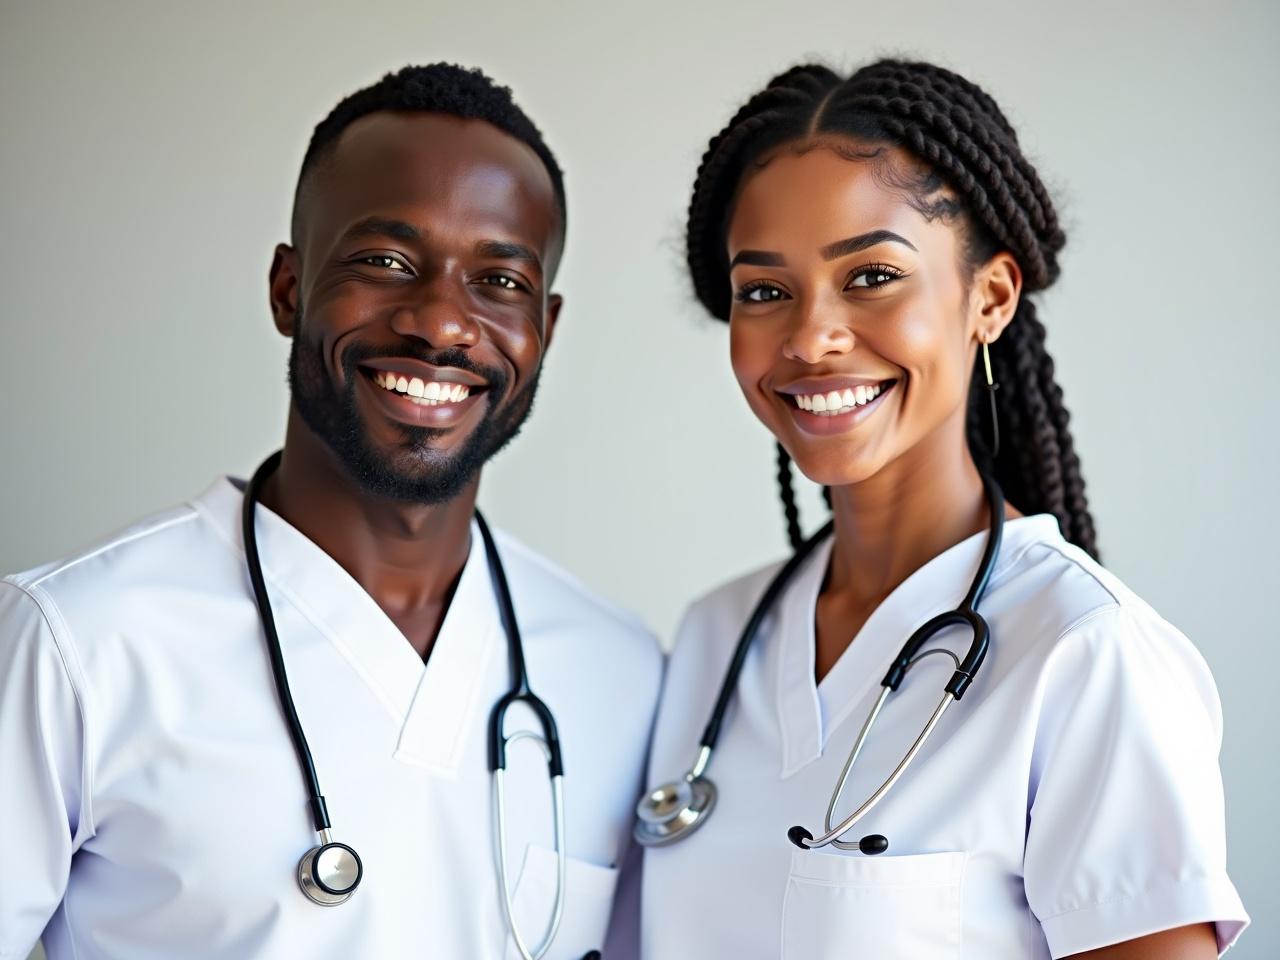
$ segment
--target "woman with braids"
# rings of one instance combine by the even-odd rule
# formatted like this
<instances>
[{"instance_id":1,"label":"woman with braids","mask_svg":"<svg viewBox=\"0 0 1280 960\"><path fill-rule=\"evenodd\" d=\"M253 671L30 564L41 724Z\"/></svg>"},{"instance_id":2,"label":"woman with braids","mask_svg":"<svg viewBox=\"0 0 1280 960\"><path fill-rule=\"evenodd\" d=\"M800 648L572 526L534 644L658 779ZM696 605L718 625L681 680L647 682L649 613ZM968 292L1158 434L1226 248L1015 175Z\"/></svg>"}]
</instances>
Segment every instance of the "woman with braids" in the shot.
<instances>
[{"instance_id":1,"label":"woman with braids","mask_svg":"<svg viewBox=\"0 0 1280 960\"><path fill-rule=\"evenodd\" d=\"M681 781L701 790L650 799L643 887L645 956L652 958L1038 958L1075 956L1175 960L1214 957L1237 938L1248 919L1226 872L1222 786L1217 761L1222 717L1211 674L1191 644L1098 563L1095 530L1061 392L1031 296L1055 282L1065 238L1049 195L997 104L972 82L930 64L880 61L844 78L821 66L798 66L773 79L711 140L696 178L687 226L688 263L700 302L729 328L732 367L750 408L778 441L785 511L794 546L801 540L790 484L790 463L829 491L834 533L820 533L766 612L737 678L719 735L703 732L744 626L781 564L734 581L692 605L673 651L652 754L652 782L667 781L713 740L715 753ZM883 706L824 830L822 817L850 750L906 637L935 615L959 607L992 539L994 490L1004 494L1002 538L977 609L991 629L984 664L899 780L838 845L810 847L882 784L924 727L958 665L945 655L922 658ZM705 781L716 785L714 808L678 838L655 831L653 812L706 800ZM972 634L952 626L928 644L965 657Z\"/></svg>"}]
</instances>

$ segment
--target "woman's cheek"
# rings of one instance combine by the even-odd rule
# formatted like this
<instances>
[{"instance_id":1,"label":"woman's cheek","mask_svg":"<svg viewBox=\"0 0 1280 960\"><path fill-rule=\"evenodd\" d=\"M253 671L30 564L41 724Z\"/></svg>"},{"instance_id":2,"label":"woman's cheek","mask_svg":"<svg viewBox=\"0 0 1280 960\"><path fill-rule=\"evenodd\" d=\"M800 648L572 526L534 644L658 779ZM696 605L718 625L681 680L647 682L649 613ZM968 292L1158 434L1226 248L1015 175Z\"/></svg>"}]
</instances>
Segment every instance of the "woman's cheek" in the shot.
<instances>
[{"instance_id":1,"label":"woman's cheek","mask_svg":"<svg viewBox=\"0 0 1280 960\"><path fill-rule=\"evenodd\" d=\"M746 323L730 320L730 360L734 375L746 399L758 415L761 411L760 400L761 382L769 371L772 355L766 345L761 343L758 329L748 331Z\"/></svg>"}]
</instances>

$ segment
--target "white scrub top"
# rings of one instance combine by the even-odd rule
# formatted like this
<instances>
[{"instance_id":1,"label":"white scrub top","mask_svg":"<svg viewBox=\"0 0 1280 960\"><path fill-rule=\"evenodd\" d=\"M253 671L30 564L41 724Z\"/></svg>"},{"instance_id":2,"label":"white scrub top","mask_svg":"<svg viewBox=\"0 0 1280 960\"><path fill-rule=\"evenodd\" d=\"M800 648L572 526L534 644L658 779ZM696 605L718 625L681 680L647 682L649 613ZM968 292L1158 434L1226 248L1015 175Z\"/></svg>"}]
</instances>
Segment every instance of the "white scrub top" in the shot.
<instances>
[{"instance_id":1,"label":"white scrub top","mask_svg":"<svg viewBox=\"0 0 1280 960\"><path fill-rule=\"evenodd\" d=\"M1210 673L1192 644L1088 556L1063 540L1054 519L1043 515L1009 521L991 584L979 609L991 625L991 649L973 686L949 711L901 780L845 840L880 832L890 843L879 857L829 847L802 852L786 836L797 823L819 836L830 795L887 668L918 625L961 602L978 567L986 533L962 542L921 567L883 602L821 683L815 685L815 604L830 555L830 540L802 566L749 653L707 774L719 789L717 808L702 827L683 841L644 852L642 944L647 958L684 957L979 960L1061 957L1180 925L1214 920L1220 950L1232 943L1249 920L1225 870L1223 794L1217 760L1221 731L1220 706ZM650 784L668 781L688 770L740 631L777 566L734 581L695 603L684 618L669 666L650 763ZM895 767L934 710L955 667L948 657L922 659L888 700L857 762L833 824L861 804ZM964 656L970 634L953 629L934 642Z\"/></svg>"},{"instance_id":2,"label":"white scrub top","mask_svg":"<svg viewBox=\"0 0 1280 960\"><path fill-rule=\"evenodd\" d=\"M307 901L295 882L298 858L316 843L304 783L278 702L240 540L241 491L225 478L196 501L140 524L80 557L0 582L0 861L0 958L22 960L42 933L49 960L242 960L246 958L515 958L501 910L495 867L486 731L491 706L510 686L508 655L480 536L473 526L470 554L427 666L373 599L327 554L265 507L257 511L260 553L296 704L333 820L334 839L353 845L363 859L364 880L349 902L328 908ZM565 915L549 957L577 959L604 944L619 860L624 853L660 683L663 657L647 630L508 537L497 535L523 637L531 686L555 714L563 747L568 864ZM536 943L546 929L555 888L550 791L545 761L535 746L523 741L509 750L507 797L509 869L522 936ZM509 712L508 729L541 729L522 706Z\"/></svg>"}]
</instances>

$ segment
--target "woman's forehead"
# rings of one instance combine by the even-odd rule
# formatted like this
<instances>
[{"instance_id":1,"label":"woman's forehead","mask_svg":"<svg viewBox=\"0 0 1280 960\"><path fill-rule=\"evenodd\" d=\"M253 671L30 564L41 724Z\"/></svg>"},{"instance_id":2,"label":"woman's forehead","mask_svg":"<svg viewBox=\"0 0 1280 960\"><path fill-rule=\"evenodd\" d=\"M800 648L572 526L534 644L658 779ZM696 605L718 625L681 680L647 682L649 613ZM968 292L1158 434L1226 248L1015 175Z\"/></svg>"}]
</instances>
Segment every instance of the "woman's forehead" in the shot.
<instances>
[{"instance_id":1,"label":"woman's forehead","mask_svg":"<svg viewBox=\"0 0 1280 960\"><path fill-rule=\"evenodd\" d=\"M903 150L891 147L874 148L852 141L821 141L800 146L787 145L774 151L745 174L732 210L727 237L732 257L735 248L755 247L765 243L790 243L816 249L851 235L884 229L920 235L939 229L951 233L946 226L930 220L920 211L920 189L940 193L936 183L930 184L929 171Z\"/></svg>"}]
</instances>

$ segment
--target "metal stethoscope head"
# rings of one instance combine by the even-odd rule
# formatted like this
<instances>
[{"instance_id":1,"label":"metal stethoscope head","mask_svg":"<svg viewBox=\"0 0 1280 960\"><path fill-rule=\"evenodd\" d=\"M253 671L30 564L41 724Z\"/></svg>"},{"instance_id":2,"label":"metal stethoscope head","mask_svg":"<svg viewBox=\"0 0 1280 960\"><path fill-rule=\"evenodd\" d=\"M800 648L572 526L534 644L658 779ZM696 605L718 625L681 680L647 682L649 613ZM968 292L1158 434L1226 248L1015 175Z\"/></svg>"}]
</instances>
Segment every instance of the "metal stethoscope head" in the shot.
<instances>
[{"instance_id":1,"label":"metal stethoscope head","mask_svg":"<svg viewBox=\"0 0 1280 960\"><path fill-rule=\"evenodd\" d=\"M361 881L363 872L362 862L354 849L345 844L332 841L329 830L324 828L320 833L321 843L305 853L298 865L297 876L301 890L312 902L326 906L341 904L350 898Z\"/></svg>"},{"instance_id":2,"label":"metal stethoscope head","mask_svg":"<svg viewBox=\"0 0 1280 960\"><path fill-rule=\"evenodd\" d=\"M839 839L881 801L906 770L952 703L960 699L971 684L986 655L990 640L989 626L976 608L986 589L995 566L1003 534L1004 498L993 478L982 478L990 515L989 534L980 566L960 607L932 618L909 637L882 682L882 689L866 719L848 757L826 810L825 833L817 838L802 826L793 826L786 835L798 848L813 849L829 844L870 855L882 854L890 845L884 834L870 834L855 842ZM766 616L803 562L832 530L830 522L802 545L770 583L741 635L702 740L697 761L683 779L660 786L643 797L637 807L633 836L644 846L661 846L685 838L702 825L715 807L716 788L705 773L748 650ZM906 755L876 791L852 813L833 826L834 813L855 762L889 694L897 690L908 672L924 657L936 654L950 656L956 667L940 701ZM969 627L973 637L964 660L941 648L922 651L923 645L942 631L955 626Z\"/></svg>"},{"instance_id":3,"label":"metal stethoscope head","mask_svg":"<svg viewBox=\"0 0 1280 960\"><path fill-rule=\"evenodd\" d=\"M637 805L633 836L642 846L663 846L687 837L705 822L715 807L717 796L716 786L705 774L747 653L764 620L795 573L812 552L832 531L834 524L828 523L801 546L770 582L743 630L724 678L709 721L703 733L697 760L683 778L662 785L646 794Z\"/></svg>"},{"instance_id":4,"label":"metal stethoscope head","mask_svg":"<svg viewBox=\"0 0 1280 960\"><path fill-rule=\"evenodd\" d=\"M636 840L644 846L662 846L683 838L697 829L714 809L718 793L713 782L703 774L711 755L711 748L704 746L700 751L698 760L684 778L664 784L651 791L638 803L633 833Z\"/></svg>"}]
</instances>

